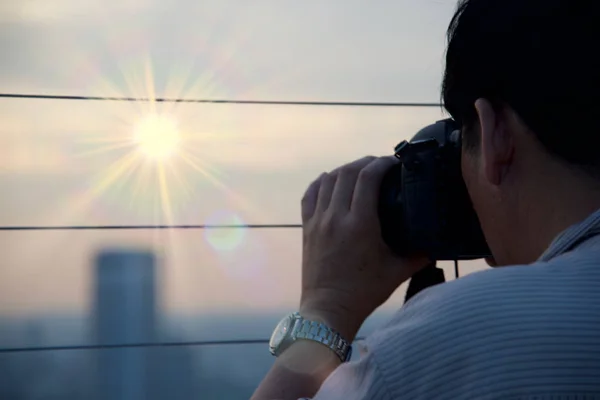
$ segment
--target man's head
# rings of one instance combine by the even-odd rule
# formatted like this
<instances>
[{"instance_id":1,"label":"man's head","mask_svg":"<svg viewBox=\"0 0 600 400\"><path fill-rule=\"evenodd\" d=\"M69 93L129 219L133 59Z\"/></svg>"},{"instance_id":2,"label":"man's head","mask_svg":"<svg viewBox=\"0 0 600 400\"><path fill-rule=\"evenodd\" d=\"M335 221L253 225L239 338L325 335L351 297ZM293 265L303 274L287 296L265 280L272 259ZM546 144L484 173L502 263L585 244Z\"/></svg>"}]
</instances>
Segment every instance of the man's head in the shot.
<instances>
[{"instance_id":1,"label":"man's head","mask_svg":"<svg viewBox=\"0 0 600 400\"><path fill-rule=\"evenodd\" d=\"M486 236L497 262L501 265L533 262L559 231L600 207L597 189L600 178L600 120L596 116L600 101L596 98L600 92L600 57L596 54L600 39L600 2L593 0L462 0L448 30L448 45L443 86L443 99L446 108L455 120L463 125L463 175Z\"/></svg>"}]
</instances>

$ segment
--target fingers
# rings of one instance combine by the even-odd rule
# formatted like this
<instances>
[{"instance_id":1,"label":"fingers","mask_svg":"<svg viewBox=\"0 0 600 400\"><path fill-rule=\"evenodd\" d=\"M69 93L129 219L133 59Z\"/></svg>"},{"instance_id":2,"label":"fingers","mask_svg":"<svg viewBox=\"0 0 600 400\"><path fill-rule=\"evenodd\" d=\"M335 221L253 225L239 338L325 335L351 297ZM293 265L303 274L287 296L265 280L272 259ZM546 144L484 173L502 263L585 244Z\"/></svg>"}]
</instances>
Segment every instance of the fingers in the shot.
<instances>
[{"instance_id":1,"label":"fingers","mask_svg":"<svg viewBox=\"0 0 600 400\"><path fill-rule=\"evenodd\" d=\"M333 192L330 207L333 209L341 211L349 211L351 206L353 195L355 189L357 178L361 170L376 159L376 157L368 156L341 167L337 171L338 177Z\"/></svg>"},{"instance_id":2,"label":"fingers","mask_svg":"<svg viewBox=\"0 0 600 400\"><path fill-rule=\"evenodd\" d=\"M385 173L397 160L393 157L386 157L380 158L369 156L337 168L329 173L324 173L309 186L302 200L302 218L305 222L316 213L321 213L329 210L333 211L364 210L375 211L378 200L381 182Z\"/></svg>"},{"instance_id":3,"label":"fingers","mask_svg":"<svg viewBox=\"0 0 600 400\"><path fill-rule=\"evenodd\" d=\"M319 212L323 212L327 210L329 206L337 179L337 173L330 173L328 174L324 174L321 179L321 184L318 196L316 211Z\"/></svg>"},{"instance_id":4,"label":"fingers","mask_svg":"<svg viewBox=\"0 0 600 400\"><path fill-rule=\"evenodd\" d=\"M318 197L320 189L322 179L325 175L325 172L317 179L311 183L306 191L301 203L302 222L305 222L311 218L314 214L316 210Z\"/></svg>"},{"instance_id":5,"label":"fingers","mask_svg":"<svg viewBox=\"0 0 600 400\"><path fill-rule=\"evenodd\" d=\"M365 214L376 212L379 199L379 190L385 173L394 165L399 161L392 156L379 158L373 161L363 168L359 173L354 192L352 201L351 210L358 213Z\"/></svg>"}]
</instances>

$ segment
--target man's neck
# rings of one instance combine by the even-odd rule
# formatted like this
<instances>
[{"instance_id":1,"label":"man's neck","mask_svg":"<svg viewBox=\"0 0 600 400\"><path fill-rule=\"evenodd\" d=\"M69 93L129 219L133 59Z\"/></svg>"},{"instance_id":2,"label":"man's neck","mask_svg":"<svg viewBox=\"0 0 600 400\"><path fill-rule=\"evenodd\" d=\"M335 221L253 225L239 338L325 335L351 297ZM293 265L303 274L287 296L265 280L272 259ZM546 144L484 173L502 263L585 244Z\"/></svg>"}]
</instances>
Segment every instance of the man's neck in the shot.
<instances>
[{"instance_id":1,"label":"man's neck","mask_svg":"<svg viewBox=\"0 0 600 400\"><path fill-rule=\"evenodd\" d=\"M522 244L518 247L520 251L519 257L533 263L545 252L556 237L571 226L583 221L600 208L600 184L593 181L586 177L576 176L567 177L547 176L544 182L538 182L528 197L529 201L523 202L527 207L520 210L521 221L526 221L521 228Z\"/></svg>"}]
</instances>

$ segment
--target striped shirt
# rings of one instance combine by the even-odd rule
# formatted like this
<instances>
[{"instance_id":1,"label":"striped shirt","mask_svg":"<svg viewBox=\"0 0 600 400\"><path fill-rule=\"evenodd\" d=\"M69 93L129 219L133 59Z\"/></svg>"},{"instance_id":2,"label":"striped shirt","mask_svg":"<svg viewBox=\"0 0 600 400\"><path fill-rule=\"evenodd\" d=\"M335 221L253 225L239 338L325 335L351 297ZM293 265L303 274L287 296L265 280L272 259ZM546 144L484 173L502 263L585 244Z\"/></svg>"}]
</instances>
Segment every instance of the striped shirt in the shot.
<instances>
[{"instance_id":1,"label":"striped shirt","mask_svg":"<svg viewBox=\"0 0 600 400\"><path fill-rule=\"evenodd\" d=\"M313 400L475 399L480 400L492 399L569 400L600 399L600 209L583 222L571 227L557 237L536 263L530 265L499 268L471 274L460 279L427 289L406 303L387 325L366 339L366 353L357 361L344 364L335 370L324 383Z\"/></svg>"}]
</instances>

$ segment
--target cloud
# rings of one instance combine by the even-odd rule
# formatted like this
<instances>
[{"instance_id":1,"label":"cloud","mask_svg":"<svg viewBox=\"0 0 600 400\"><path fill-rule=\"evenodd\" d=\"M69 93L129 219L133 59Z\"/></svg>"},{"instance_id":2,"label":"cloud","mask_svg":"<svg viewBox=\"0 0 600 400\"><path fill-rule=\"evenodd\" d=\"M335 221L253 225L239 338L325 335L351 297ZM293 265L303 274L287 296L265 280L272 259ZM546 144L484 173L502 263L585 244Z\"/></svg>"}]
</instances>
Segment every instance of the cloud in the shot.
<instances>
[{"instance_id":1,"label":"cloud","mask_svg":"<svg viewBox=\"0 0 600 400\"><path fill-rule=\"evenodd\" d=\"M114 1L88 0L20 0L18 1L5 1L0 4L0 22L10 23L33 24L53 24L69 22L97 17L99 12L129 13L136 12L146 9L151 6L154 2L153 0L124 0Z\"/></svg>"},{"instance_id":2,"label":"cloud","mask_svg":"<svg viewBox=\"0 0 600 400\"><path fill-rule=\"evenodd\" d=\"M326 2L266 1L249 2L226 0L203 2L180 0L170 2L140 1L121 3L117 1L68 0L40 1L3 1L5 25L1 25L0 51L8 56L0 67L0 84L12 90L62 92L92 94L113 94L106 82L126 96L143 92L147 65L151 65L153 85L159 94L204 97L268 98L391 101L434 101L438 99L445 31L455 1L436 2L421 0L381 3L376 7L363 2L333 0Z\"/></svg>"},{"instance_id":3,"label":"cloud","mask_svg":"<svg viewBox=\"0 0 600 400\"><path fill-rule=\"evenodd\" d=\"M62 175L60 176L55 176L54 179L64 179L65 175L69 175L73 172L71 159L69 161L69 154L62 148L60 143L57 143L51 140L38 140L34 141L20 140L4 140L0 139L0 146L5 149L11 149L0 152L0 174L36 175L40 177L50 175Z\"/></svg>"}]
</instances>

